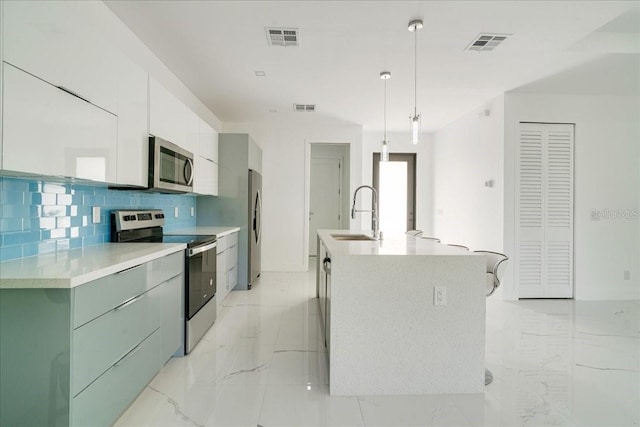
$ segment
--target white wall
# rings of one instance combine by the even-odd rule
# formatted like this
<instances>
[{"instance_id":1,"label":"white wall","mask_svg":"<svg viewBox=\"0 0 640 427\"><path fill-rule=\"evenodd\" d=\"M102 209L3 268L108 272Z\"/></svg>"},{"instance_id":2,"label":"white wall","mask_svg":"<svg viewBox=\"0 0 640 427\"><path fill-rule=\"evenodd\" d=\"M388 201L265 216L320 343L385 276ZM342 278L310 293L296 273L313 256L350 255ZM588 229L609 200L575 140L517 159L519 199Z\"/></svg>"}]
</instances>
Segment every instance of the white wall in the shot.
<instances>
[{"instance_id":1,"label":"white wall","mask_svg":"<svg viewBox=\"0 0 640 427\"><path fill-rule=\"evenodd\" d=\"M482 250L503 251L503 146L504 124L504 97L498 97L479 108L467 114L433 135L433 202L434 218L433 235L441 239L442 243L460 244L468 247L472 250ZM485 187L485 181L493 181L493 187Z\"/></svg>"},{"instance_id":2,"label":"white wall","mask_svg":"<svg viewBox=\"0 0 640 427\"><path fill-rule=\"evenodd\" d=\"M416 229L423 230L424 235L430 235L432 231L432 215L433 209L431 204L433 187L432 182L432 148L431 135L422 133L419 144L413 145L410 141L410 132L404 133L387 133L390 153L416 153ZM372 185L373 173L373 153L381 152L383 136L383 132L364 132L363 137L363 152L361 161L362 167L362 184ZM358 201L362 209L370 209L371 201L369 192L362 192L362 199L358 196ZM370 229L370 215L361 224L362 229Z\"/></svg>"},{"instance_id":3,"label":"white wall","mask_svg":"<svg viewBox=\"0 0 640 427\"><path fill-rule=\"evenodd\" d=\"M263 222L262 271L306 271L308 264L308 204L310 143L350 143L350 194L361 183L362 131L361 126L329 122L312 118L296 121L284 120L267 123L237 124L229 123L223 124L223 132L248 132L263 149Z\"/></svg>"},{"instance_id":4,"label":"white wall","mask_svg":"<svg viewBox=\"0 0 640 427\"><path fill-rule=\"evenodd\" d=\"M517 126L520 121L559 123L575 123L575 160L574 259L575 275L575 299L640 299L640 220L637 213L633 219L620 218L592 220L592 210L625 210L638 212L640 208L640 98L636 96L553 95L521 93L506 93L505 99L505 179L508 185L505 189L505 243L507 252L513 250L514 215L515 149ZM512 280L511 285L505 288L505 298L517 298L517 283ZM624 280L624 270L630 271L630 280Z\"/></svg>"}]
</instances>

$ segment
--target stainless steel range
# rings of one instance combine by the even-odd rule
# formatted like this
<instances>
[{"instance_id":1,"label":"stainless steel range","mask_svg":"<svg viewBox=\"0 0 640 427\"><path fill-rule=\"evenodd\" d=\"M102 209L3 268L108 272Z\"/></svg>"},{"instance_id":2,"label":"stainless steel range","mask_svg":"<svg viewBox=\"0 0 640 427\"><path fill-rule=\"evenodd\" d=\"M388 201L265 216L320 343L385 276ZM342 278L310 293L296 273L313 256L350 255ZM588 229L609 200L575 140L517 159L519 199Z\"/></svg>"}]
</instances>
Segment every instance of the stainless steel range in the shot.
<instances>
[{"instance_id":1,"label":"stainless steel range","mask_svg":"<svg viewBox=\"0 0 640 427\"><path fill-rule=\"evenodd\" d=\"M185 315L186 319L185 332L185 353L189 353L215 321L216 317L216 237L209 235L165 235L162 230L165 223L164 215L162 210L113 210L111 214L111 241L124 243L149 242L174 243L187 243L185 254Z\"/></svg>"}]
</instances>

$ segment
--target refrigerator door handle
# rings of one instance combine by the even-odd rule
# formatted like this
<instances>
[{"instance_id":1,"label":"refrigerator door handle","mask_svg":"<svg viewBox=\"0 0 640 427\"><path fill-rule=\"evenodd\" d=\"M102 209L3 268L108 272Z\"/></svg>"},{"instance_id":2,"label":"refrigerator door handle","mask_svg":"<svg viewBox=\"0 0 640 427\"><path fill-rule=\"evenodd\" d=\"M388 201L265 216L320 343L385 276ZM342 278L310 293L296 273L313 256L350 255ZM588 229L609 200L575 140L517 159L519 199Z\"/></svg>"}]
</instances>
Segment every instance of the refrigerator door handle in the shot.
<instances>
[{"instance_id":1,"label":"refrigerator door handle","mask_svg":"<svg viewBox=\"0 0 640 427\"><path fill-rule=\"evenodd\" d=\"M256 238L256 244L259 245L261 237L261 212L262 208L261 201L261 193L258 188L256 195L256 204L254 212L254 227Z\"/></svg>"}]
</instances>

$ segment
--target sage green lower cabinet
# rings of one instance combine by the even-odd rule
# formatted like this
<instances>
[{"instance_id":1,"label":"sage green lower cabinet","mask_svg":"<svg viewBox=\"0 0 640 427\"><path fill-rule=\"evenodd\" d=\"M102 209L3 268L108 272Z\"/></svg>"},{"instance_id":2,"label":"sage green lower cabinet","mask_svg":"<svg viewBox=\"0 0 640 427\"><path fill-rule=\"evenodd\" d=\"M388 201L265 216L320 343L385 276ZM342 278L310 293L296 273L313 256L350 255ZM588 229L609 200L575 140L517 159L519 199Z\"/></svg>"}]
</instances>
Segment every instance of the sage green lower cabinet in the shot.
<instances>
[{"instance_id":1,"label":"sage green lower cabinet","mask_svg":"<svg viewBox=\"0 0 640 427\"><path fill-rule=\"evenodd\" d=\"M218 237L217 252L217 288L216 293L218 306L221 306L228 293L237 285L238 279L238 232L233 232L225 236Z\"/></svg>"},{"instance_id":2,"label":"sage green lower cabinet","mask_svg":"<svg viewBox=\"0 0 640 427\"><path fill-rule=\"evenodd\" d=\"M71 308L71 291L67 289L0 289L0 426L68 426L70 421L70 346L72 329Z\"/></svg>"},{"instance_id":3,"label":"sage green lower cabinet","mask_svg":"<svg viewBox=\"0 0 640 427\"><path fill-rule=\"evenodd\" d=\"M156 310L156 318L158 318L160 323L160 349L161 363L163 364L175 354L184 355L184 331L185 327L184 304L184 277L182 274L167 281L150 291L150 293L154 301L153 306ZM178 300L180 304L176 304Z\"/></svg>"},{"instance_id":4,"label":"sage green lower cabinet","mask_svg":"<svg viewBox=\"0 0 640 427\"><path fill-rule=\"evenodd\" d=\"M156 329L153 333L116 363L87 388L74 398L72 424L74 426L107 426L113 424L119 415L124 411L156 373L162 365L158 351L160 344L160 330Z\"/></svg>"},{"instance_id":5,"label":"sage green lower cabinet","mask_svg":"<svg viewBox=\"0 0 640 427\"><path fill-rule=\"evenodd\" d=\"M154 331L158 326L158 322L153 320L153 310L150 291L142 294L120 307L114 309L75 330L73 334L73 394L77 395L109 367L135 347Z\"/></svg>"},{"instance_id":6,"label":"sage green lower cabinet","mask_svg":"<svg viewBox=\"0 0 640 427\"><path fill-rule=\"evenodd\" d=\"M113 424L121 414L173 354L182 354L184 337L184 255L181 251L71 289L0 289L0 425L105 426Z\"/></svg>"}]
</instances>

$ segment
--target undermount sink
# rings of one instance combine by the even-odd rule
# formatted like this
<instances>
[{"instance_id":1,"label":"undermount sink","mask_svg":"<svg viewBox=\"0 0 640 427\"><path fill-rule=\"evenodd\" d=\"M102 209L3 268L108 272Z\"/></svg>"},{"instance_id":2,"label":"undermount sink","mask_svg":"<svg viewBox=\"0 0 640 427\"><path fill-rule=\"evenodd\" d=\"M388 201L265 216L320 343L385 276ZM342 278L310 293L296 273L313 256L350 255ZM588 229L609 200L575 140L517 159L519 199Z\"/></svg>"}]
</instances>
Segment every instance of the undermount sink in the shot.
<instances>
[{"instance_id":1,"label":"undermount sink","mask_svg":"<svg viewBox=\"0 0 640 427\"><path fill-rule=\"evenodd\" d=\"M364 234L331 234L331 238L332 236L335 240L346 241L372 241L376 240L372 237Z\"/></svg>"}]
</instances>

